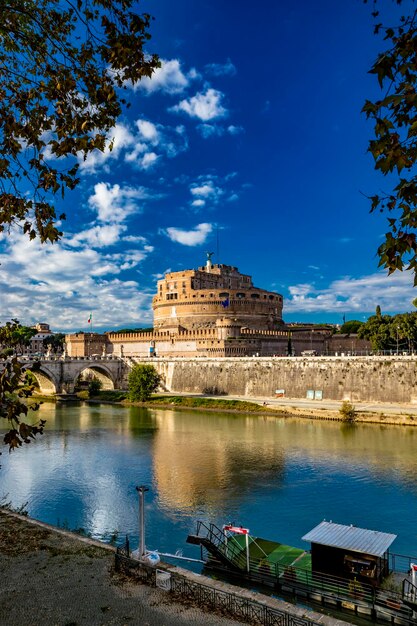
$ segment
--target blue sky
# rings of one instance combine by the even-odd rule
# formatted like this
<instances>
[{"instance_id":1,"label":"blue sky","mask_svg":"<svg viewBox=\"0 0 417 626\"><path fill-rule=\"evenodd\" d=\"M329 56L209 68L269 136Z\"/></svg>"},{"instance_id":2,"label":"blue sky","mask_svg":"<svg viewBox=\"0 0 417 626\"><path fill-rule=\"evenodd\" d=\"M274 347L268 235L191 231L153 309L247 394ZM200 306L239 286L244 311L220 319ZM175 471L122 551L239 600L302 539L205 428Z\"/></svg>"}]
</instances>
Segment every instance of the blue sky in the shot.
<instances>
[{"instance_id":1,"label":"blue sky","mask_svg":"<svg viewBox=\"0 0 417 626\"><path fill-rule=\"evenodd\" d=\"M367 73L384 42L373 34L372 8L358 0L286 0L263 0L255 5L245 0L144 0L139 7L155 16L149 50L159 54L163 63L152 79L127 89L132 106L113 132L114 151L95 154L81 165L81 184L58 208L67 212L63 241L50 247L26 241L18 230L0 238L0 324L15 316L25 323L48 322L54 330L87 330L91 311L95 330L152 325L151 300L157 281L164 273L203 265L207 251L214 251L214 261L237 266L242 273L252 274L255 285L284 295L284 321L342 322L342 318L364 320L379 305L386 314L412 310L412 276L407 272L389 277L379 269L376 251L386 229L386 217L369 213L369 196L387 187L387 182L375 170L366 146L373 130L361 112L364 101L379 96L375 78ZM392 14L396 9L392 0L381 0L380 7Z\"/></svg>"}]
</instances>

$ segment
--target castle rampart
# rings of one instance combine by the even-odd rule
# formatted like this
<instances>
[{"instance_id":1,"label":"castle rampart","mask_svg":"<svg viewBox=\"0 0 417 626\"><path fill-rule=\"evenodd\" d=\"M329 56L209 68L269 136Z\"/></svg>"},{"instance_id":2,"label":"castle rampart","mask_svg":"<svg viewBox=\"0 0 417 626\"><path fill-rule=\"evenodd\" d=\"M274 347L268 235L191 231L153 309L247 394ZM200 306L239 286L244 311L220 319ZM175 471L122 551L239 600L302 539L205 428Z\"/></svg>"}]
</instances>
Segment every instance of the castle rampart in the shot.
<instances>
[{"instance_id":1,"label":"castle rampart","mask_svg":"<svg viewBox=\"0 0 417 626\"><path fill-rule=\"evenodd\" d=\"M280 294L257 288L253 285L251 276L240 273L236 267L221 264L213 265L209 253L206 265L195 270L167 273L157 284L157 294L153 297L154 327L153 331L96 334L98 333L77 333L66 337L68 355L72 357L101 355L136 356L182 356L186 357L209 356L228 357L294 355L307 351L319 354L369 349L369 344L354 337L345 338L339 335L336 344L330 328L319 328L303 329L286 326L282 319L283 298Z\"/></svg>"},{"instance_id":2,"label":"castle rampart","mask_svg":"<svg viewBox=\"0 0 417 626\"><path fill-rule=\"evenodd\" d=\"M253 397L273 397L276 390L283 390L287 398L306 398L307 391L320 391L324 399L377 402L404 403L417 403L417 356L393 356L339 357L226 358L201 358L153 359L152 363L163 377L165 389L173 392L208 393ZM318 408L321 402L317 401Z\"/></svg>"}]
</instances>

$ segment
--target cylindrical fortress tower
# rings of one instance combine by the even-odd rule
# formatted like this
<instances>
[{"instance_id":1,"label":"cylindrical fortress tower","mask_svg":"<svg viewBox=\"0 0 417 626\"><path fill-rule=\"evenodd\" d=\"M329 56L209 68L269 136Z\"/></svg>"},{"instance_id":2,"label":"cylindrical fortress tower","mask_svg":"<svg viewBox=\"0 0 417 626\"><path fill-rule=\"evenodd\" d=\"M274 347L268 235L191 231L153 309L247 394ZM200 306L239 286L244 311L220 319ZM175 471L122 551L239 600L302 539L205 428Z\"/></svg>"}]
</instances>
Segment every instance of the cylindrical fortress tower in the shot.
<instances>
[{"instance_id":1,"label":"cylindrical fortress tower","mask_svg":"<svg viewBox=\"0 0 417 626\"><path fill-rule=\"evenodd\" d=\"M254 287L251 276L240 274L237 268L221 264L211 264L211 261L196 270L187 270L165 274L164 278L157 283L157 294L153 297L154 328L158 329L175 326L190 330L194 329L215 327L218 319L231 319L234 326L270 330L278 328L283 324L282 317L283 299L281 295Z\"/></svg>"}]
</instances>

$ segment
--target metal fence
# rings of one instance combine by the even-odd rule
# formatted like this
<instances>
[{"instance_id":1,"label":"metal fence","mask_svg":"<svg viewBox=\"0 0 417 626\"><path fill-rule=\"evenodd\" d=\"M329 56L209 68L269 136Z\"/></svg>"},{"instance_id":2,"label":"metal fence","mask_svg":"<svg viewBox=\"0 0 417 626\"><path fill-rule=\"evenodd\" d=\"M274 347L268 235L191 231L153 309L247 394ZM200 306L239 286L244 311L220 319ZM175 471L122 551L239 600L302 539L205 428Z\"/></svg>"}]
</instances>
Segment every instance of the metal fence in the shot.
<instances>
[{"instance_id":1,"label":"metal fence","mask_svg":"<svg viewBox=\"0 0 417 626\"><path fill-rule=\"evenodd\" d=\"M115 557L115 567L116 571L125 573L150 586L157 586L173 596L180 601L186 600L198 606L203 610L208 610L255 625L266 626L320 626L320 623L256 601L246 597L195 581L175 572L155 568L142 562L129 558L127 548L118 548Z\"/></svg>"}]
</instances>

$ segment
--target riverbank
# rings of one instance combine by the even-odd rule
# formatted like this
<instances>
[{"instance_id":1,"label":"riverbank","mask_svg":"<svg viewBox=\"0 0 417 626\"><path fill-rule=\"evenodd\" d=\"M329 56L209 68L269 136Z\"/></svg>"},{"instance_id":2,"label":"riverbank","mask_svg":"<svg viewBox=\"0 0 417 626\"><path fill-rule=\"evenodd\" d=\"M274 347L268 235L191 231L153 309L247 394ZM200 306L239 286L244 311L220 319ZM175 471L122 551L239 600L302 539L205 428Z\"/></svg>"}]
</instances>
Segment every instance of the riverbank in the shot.
<instances>
[{"instance_id":1,"label":"riverbank","mask_svg":"<svg viewBox=\"0 0 417 626\"><path fill-rule=\"evenodd\" d=\"M175 597L163 590L148 586L114 571L114 547L72 533L0 508L0 568L2 572L2 583L0 587L0 625L5 626L92 626L224 626L236 626L247 622L237 621L195 605L187 599ZM188 577L190 583L208 584L226 593L238 594L242 599L262 603L274 609L291 613L296 623L304 623L306 618L327 626L349 626L346 622L260 594L170 566L169 570Z\"/></svg>"},{"instance_id":2,"label":"riverbank","mask_svg":"<svg viewBox=\"0 0 417 626\"><path fill-rule=\"evenodd\" d=\"M0 509L0 567L2 574L2 583L0 587L0 625L5 626L96 626L120 626L125 625L158 626L234 626L239 622L202 611L195 607L172 601L168 595L162 591L136 583L114 572L114 548Z\"/></svg>"},{"instance_id":3,"label":"riverbank","mask_svg":"<svg viewBox=\"0 0 417 626\"><path fill-rule=\"evenodd\" d=\"M164 393L153 396L151 400L143 403L132 403L126 400L121 401L123 405L142 406L149 408L165 408L183 410L196 410L254 414L273 417L294 417L306 419L327 420L346 422L340 411L343 403L339 401L328 400L312 401L307 399L289 398L253 398L228 396L212 397L205 395ZM354 423L360 423L407 426L417 426L417 405L388 403L367 403L361 402L356 405L352 403L355 409ZM91 399L91 401L106 401L106 392L101 392L103 396Z\"/></svg>"},{"instance_id":4,"label":"riverbank","mask_svg":"<svg viewBox=\"0 0 417 626\"><path fill-rule=\"evenodd\" d=\"M183 393L175 395L171 393L156 394L147 402L130 402L127 398L127 392L115 391L103 391L91 397L84 395L78 399L94 404L98 403L117 404L124 406L135 406L149 408L233 413L261 415L265 417L295 418L317 420L346 421L340 411L343 402L333 400L313 400L294 398L255 398L223 396L213 396ZM417 404L379 403L369 403L361 402L356 404L352 403L355 410L353 423L360 423L417 427ZM58 399L50 396L45 397L38 395L34 400L47 401L55 401ZM65 396L58 400L64 400Z\"/></svg>"}]
</instances>

